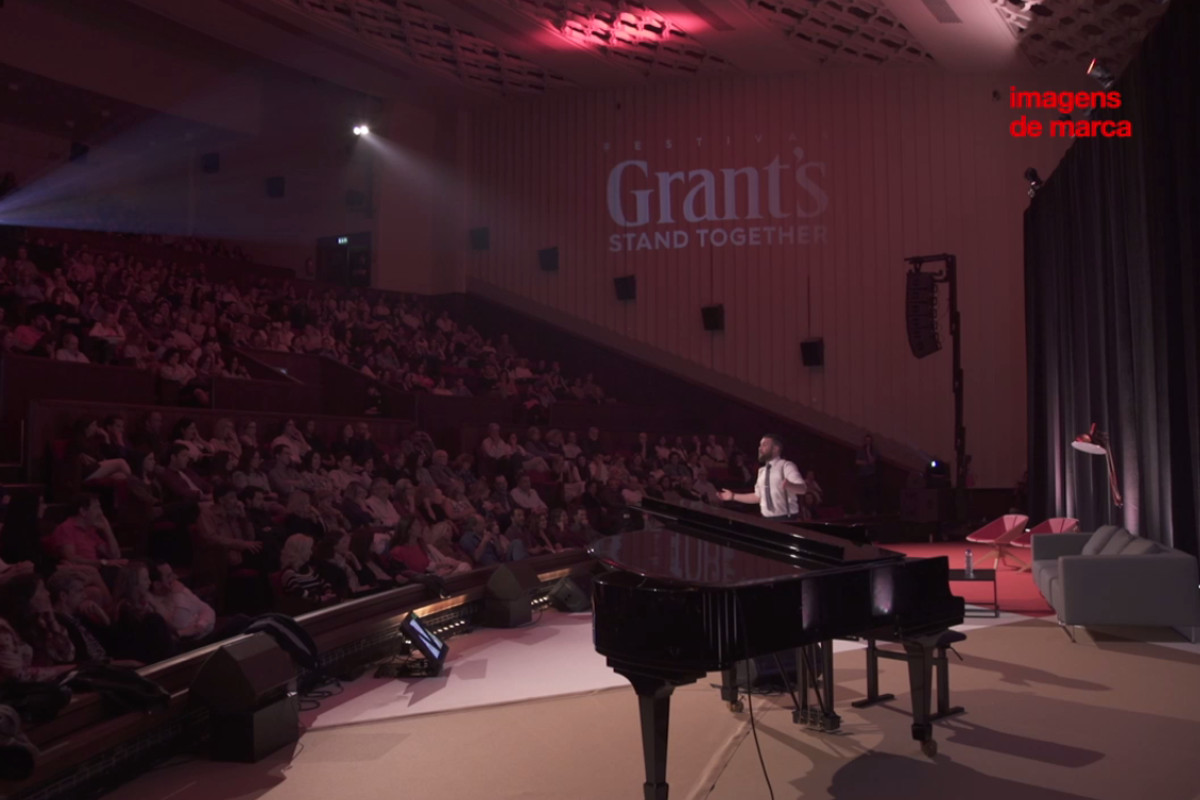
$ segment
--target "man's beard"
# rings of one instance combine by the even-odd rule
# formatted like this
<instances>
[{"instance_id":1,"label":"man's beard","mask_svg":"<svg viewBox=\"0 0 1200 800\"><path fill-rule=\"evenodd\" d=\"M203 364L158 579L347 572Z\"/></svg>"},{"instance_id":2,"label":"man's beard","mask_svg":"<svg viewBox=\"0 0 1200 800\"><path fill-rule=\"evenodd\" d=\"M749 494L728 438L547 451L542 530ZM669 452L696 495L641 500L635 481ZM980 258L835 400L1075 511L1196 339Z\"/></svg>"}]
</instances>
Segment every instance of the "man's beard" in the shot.
<instances>
[{"instance_id":1,"label":"man's beard","mask_svg":"<svg viewBox=\"0 0 1200 800\"><path fill-rule=\"evenodd\" d=\"M772 456L768 453L764 453L760 452L758 456L758 460L761 465L765 465L772 460Z\"/></svg>"}]
</instances>

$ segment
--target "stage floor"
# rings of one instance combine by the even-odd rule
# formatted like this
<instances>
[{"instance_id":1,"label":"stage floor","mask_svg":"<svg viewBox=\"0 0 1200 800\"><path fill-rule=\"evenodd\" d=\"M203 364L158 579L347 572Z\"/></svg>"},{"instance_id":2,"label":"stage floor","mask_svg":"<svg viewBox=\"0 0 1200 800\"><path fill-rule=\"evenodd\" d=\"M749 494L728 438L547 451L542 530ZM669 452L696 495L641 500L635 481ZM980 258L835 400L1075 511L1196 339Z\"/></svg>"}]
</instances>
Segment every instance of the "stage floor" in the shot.
<instances>
[{"instance_id":1,"label":"stage floor","mask_svg":"<svg viewBox=\"0 0 1200 800\"><path fill-rule=\"evenodd\" d=\"M968 713L936 723L939 756L926 760L910 737L906 670L902 662L881 662L881 689L897 694L893 703L861 710L849 706L865 692L865 666L857 644L837 642L837 711L842 717L841 732L822 735L794 725L785 698L757 697L754 702L756 732L777 798L875 799L884 786L897 797L971 797L975 800L1132 800L1195 800L1200 793L1200 777L1186 756L1187 743L1200 737L1200 647L1086 636L1074 645L1052 621L1004 613L999 619L971 619L959 651L966 661L952 660L952 700ZM635 800L641 796L642 768L636 701L631 689L609 672L592 648L590 616L548 612L532 627L509 631L481 630L452 639L446 679L395 681L362 678L303 717L306 730L299 744L254 765L212 763L200 757L165 765L110 794L117 800L206 800L210 798L328 800L332 797L510 800ZM672 705L669 778L676 800L738 800L768 796L747 713L731 714L720 701L711 677L676 691Z\"/></svg>"}]
</instances>

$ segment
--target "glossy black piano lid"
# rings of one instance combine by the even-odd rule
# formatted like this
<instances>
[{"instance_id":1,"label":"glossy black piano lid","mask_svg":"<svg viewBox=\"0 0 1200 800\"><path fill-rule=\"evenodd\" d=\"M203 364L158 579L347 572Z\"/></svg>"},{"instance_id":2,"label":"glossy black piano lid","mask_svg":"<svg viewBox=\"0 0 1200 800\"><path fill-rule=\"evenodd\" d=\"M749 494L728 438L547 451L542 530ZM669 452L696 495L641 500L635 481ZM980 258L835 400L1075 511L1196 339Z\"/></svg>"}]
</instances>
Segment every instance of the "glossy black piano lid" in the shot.
<instances>
[{"instance_id":1,"label":"glossy black piano lid","mask_svg":"<svg viewBox=\"0 0 1200 800\"><path fill-rule=\"evenodd\" d=\"M670 529L733 547L771 559L782 560L805 569L817 569L903 558L902 554L866 544L861 544L827 533L816 531L691 501L684 501L678 504L647 497L635 508L660 520Z\"/></svg>"}]
</instances>

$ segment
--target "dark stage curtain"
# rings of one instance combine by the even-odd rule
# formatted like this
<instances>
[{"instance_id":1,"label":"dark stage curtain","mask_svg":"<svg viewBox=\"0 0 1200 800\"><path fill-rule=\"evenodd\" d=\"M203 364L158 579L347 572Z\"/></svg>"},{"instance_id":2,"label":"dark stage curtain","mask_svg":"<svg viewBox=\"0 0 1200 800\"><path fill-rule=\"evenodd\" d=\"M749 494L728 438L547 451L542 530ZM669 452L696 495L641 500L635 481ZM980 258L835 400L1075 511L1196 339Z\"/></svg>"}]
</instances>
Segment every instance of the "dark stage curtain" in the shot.
<instances>
[{"instance_id":1,"label":"dark stage curtain","mask_svg":"<svg viewBox=\"0 0 1200 800\"><path fill-rule=\"evenodd\" d=\"M1123 107L1095 112L1099 119L1132 120L1133 139L1077 139L1025 215L1026 308L1030 437L1029 493L1031 521L1051 516L1078 517L1085 531L1110 521L1147 537L1197 555L1200 526L1200 321L1200 127L1198 123L1200 2L1174 2L1114 88L1121 92ZM1094 422L1110 435L1125 507L1118 509L1110 502L1105 458L1074 451L1069 442Z\"/></svg>"}]
</instances>

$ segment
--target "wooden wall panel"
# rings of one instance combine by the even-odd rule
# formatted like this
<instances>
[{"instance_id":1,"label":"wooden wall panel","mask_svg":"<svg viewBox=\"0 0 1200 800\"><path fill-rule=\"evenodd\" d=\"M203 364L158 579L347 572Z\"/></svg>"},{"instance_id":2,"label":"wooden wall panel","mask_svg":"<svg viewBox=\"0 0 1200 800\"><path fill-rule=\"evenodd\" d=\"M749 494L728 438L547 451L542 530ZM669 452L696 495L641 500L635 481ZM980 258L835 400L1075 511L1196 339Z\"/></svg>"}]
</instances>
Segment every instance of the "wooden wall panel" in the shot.
<instances>
[{"instance_id":1,"label":"wooden wall panel","mask_svg":"<svg viewBox=\"0 0 1200 800\"><path fill-rule=\"evenodd\" d=\"M1069 140L1013 140L1007 132L1012 110L992 97L997 88L1006 99L1009 80L915 70L824 71L807 75L686 82L561 95L473 113L468 126L468 224L491 227L492 249L467 257L467 281L481 282L611 332L614 341L637 342L705 367L713 383L736 381L944 459L954 455L948 317L943 320L945 350L923 361L911 357L904 320L905 256L944 252L958 255L964 336L968 443L979 485L1011 485L1025 468L1025 419L1021 214L1028 201L1021 173L1032 164L1048 175ZM685 222L680 209L694 170L708 169L717 177L717 207L724 205L720 169L758 168L760 220ZM703 231L785 224L813 225L808 243L700 246ZM824 211L809 218L769 219L766 168L778 156L782 200L815 209L814 199L795 188L797 163L828 200ZM636 211L633 189L649 189L650 224L623 228L609 213L607 187L613 168L627 160L645 161L649 176L627 171L621 198L626 215ZM613 252L609 237L634 232L689 237L689 246ZM686 177L673 183L672 223L660 224L657 173L679 173ZM800 341L823 336L827 363L819 370L801 365ZM700 307L723 302L727 329L714 335L701 329ZM611 279L635 273L639 295L634 303L617 302ZM561 271L545 274L537 269L536 250L558 245ZM747 198L741 197L738 214L748 216Z\"/></svg>"}]
</instances>

